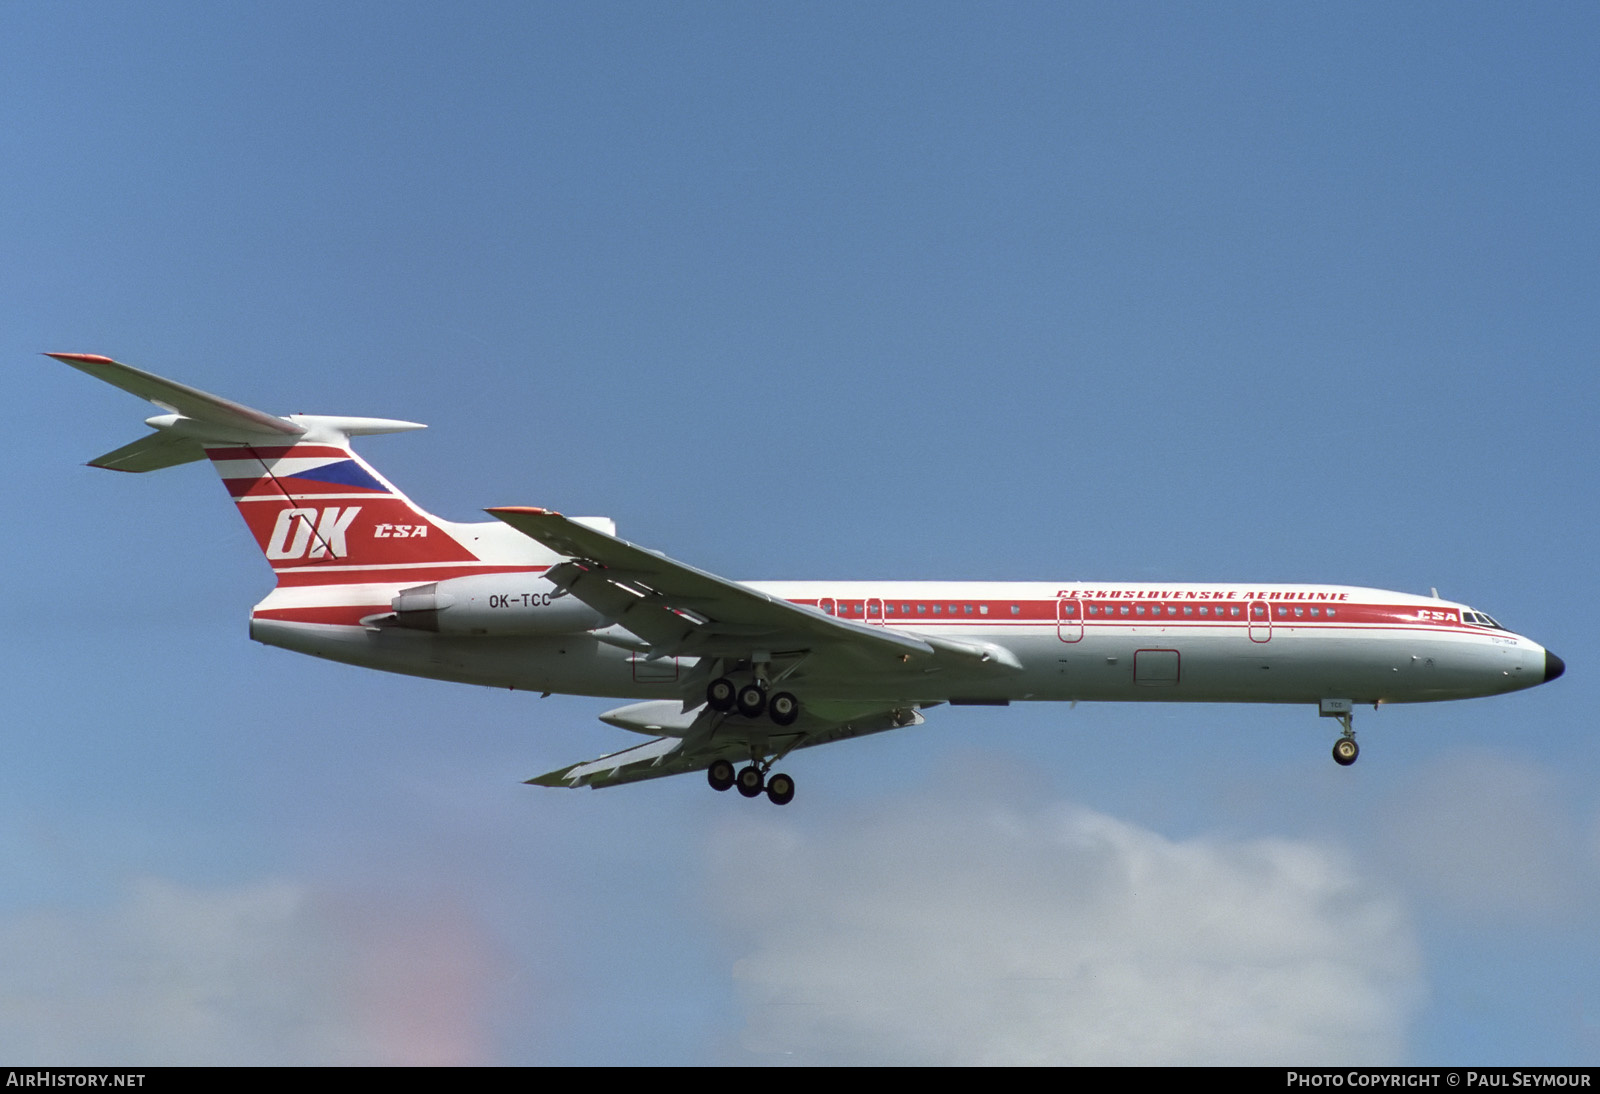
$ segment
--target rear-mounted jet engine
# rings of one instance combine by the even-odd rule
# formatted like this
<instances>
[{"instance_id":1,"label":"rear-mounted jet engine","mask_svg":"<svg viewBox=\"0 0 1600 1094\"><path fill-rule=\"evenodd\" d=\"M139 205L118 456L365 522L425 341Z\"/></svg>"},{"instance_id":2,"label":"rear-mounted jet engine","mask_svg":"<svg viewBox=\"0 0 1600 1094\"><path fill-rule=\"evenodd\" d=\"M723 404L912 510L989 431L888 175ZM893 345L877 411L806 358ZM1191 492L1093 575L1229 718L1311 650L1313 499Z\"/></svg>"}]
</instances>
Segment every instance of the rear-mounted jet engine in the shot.
<instances>
[{"instance_id":1,"label":"rear-mounted jet engine","mask_svg":"<svg viewBox=\"0 0 1600 1094\"><path fill-rule=\"evenodd\" d=\"M579 633L608 625L609 619L549 582L539 572L456 577L403 590L392 601L394 625L444 634L486 636L540 636Z\"/></svg>"}]
</instances>

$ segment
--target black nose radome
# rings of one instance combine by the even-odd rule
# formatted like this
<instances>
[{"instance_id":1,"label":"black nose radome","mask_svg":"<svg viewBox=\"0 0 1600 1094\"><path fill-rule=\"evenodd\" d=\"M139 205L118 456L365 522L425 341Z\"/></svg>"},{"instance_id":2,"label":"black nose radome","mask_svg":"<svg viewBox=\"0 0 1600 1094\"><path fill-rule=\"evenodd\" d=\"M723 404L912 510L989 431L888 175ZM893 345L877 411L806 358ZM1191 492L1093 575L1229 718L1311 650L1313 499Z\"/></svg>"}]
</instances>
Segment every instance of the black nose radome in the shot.
<instances>
[{"instance_id":1,"label":"black nose radome","mask_svg":"<svg viewBox=\"0 0 1600 1094\"><path fill-rule=\"evenodd\" d=\"M1548 682L1561 676L1565 670L1565 665L1562 659L1553 653L1546 650L1544 682Z\"/></svg>"}]
</instances>

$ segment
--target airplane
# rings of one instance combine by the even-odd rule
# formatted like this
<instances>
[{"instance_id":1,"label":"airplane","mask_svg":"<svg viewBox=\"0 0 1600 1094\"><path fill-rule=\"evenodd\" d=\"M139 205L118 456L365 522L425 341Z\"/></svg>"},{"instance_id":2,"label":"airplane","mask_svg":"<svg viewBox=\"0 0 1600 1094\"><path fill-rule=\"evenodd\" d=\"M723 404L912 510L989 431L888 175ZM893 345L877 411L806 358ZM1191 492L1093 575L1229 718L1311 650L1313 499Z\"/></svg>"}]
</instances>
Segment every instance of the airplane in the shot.
<instances>
[{"instance_id":1,"label":"airplane","mask_svg":"<svg viewBox=\"0 0 1600 1094\"><path fill-rule=\"evenodd\" d=\"M498 688L636 700L600 715L601 722L650 737L644 743L526 780L539 786L596 788L701 770L713 788L786 805L796 792L793 777L771 769L795 750L923 723L926 708L1036 701L1245 702L1312 705L1341 726L1332 755L1344 767L1357 760L1353 708L1491 696L1550 682L1566 671L1562 658L1464 603L1377 589L1296 582L1198 583L1107 582L731 581L619 538L613 521L524 506L490 507L491 522L455 523L423 511L352 450L352 438L425 428L410 421L316 415L271 415L99 355L51 353L50 357L151 402L162 412L145 421L155 432L90 461L90 466L145 473L204 459L217 471L276 576L276 587L252 610L248 634L257 642L356 666Z\"/></svg>"}]
</instances>

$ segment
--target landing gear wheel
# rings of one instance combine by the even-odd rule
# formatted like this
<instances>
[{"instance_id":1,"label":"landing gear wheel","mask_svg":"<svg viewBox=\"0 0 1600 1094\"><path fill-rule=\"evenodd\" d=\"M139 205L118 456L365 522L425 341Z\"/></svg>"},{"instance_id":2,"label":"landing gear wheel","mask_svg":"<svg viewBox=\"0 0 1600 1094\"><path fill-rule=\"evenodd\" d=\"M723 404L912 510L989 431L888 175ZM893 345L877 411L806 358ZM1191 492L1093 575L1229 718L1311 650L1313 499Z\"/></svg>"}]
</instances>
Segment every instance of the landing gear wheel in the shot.
<instances>
[{"instance_id":1,"label":"landing gear wheel","mask_svg":"<svg viewBox=\"0 0 1600 1094\"><path fill-rule=\"evenodd\" d=\"M1335 762L1342 766L1349 766L1355 762L1359 754L1359 748L1355 740L1349 737L1340 737L1333 745L1332 754Z\"/></svg>"},{"instance_id":2,"label":"landing gear wheel","mask_svg":"<svg viewBox=\"0 0 1600 1094\"><path fill-rule=\"evenodd\" d=\"M737 690L733 682L725 677L720 677L713 680L708 684L706 694L707 703L714 711L725 712L732 709L735 703Z\"/></svg>"},{"instance_id":3,"label":"landing gear wheel","mask_svg":"<svg viewBox=\"0 0 1600 1094\"><path fill-rule=\"evenodd\" d=\"M735 782L735 772L733 764L725 759L719 759L712 762L707 771L709 785L718 792L722 792L731 788Z\"/></svg>"},{"instance_id":4,"label":"landing gear wheel","mask_svg":"<svg viewBox=\"0 0 1600 1094\"><path fill-rule=\"evenodd\" d=\"M760 717L767 705L767 699L765 691L757 684L748 684L738 689L737 696L737 704L739 713L745 717L754 719Z\"/></svg>"},{"instance_id":5,"label":"landing gear wheel","mask_svg":"<svg viewBox=\"0 0 1600 1094\"><path fill-rule=\"evenodd\" d=\"M792 801L795 791L794 781L789 775L778 773L771 776L767 783L766 792L771 802L776 805L784 805Z\"/></svg>"},{"instance_id":6,"label":"landing gear wheel","mask_svg":"<svg viewBox=\"0 0 1600 1094\"><path fill-rule=\"evenodd\" d=\"M761 771L756 765L752 764L739 770L737 776L737 786L739 793L748 798L753 798L761 794L764 788L764 779Z\"/></svg>"},{"instance_id":7,"label":"landing gear wheel","mask_svg":"<svg viewBox=\"0 0 1600 1094\"><path fill-rule=\"evenodd\" d=\"M792 693L784 692L778 692L771 697L768 704L768 713L772 721L779 726L787 726L793 724L799 716L799 704L797 699Z\"/></svg>"}]
</instances>

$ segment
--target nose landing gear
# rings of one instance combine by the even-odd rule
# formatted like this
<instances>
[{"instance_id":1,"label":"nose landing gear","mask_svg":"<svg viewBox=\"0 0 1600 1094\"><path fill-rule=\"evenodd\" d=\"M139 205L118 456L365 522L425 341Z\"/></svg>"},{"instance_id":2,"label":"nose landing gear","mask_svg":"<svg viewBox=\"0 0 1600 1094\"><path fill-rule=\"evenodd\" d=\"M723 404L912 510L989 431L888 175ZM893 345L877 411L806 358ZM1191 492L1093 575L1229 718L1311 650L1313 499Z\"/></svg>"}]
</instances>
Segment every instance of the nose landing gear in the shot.
<instances>
[{"instance_id":1,"label":"nose landing gear","mask_svg":"<svg viewBox=\"0 0 1600 1094\"><path fill-rule=\"evenodd\" d=\"M1319 715L1323 717L1335 717L1343 727L1341 736L1336 740L1332 748L1333 759L1341 766L1347 767L1355 763L1359 755L1359 747L1356 742L1353 727L1352 701L1345 699L1323 699L1319 705Z\"/></svg>"}]
</instances>

